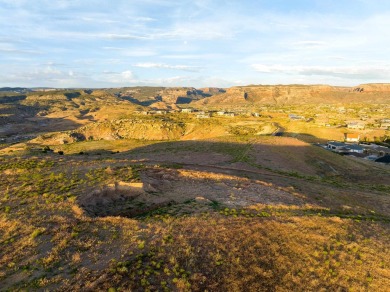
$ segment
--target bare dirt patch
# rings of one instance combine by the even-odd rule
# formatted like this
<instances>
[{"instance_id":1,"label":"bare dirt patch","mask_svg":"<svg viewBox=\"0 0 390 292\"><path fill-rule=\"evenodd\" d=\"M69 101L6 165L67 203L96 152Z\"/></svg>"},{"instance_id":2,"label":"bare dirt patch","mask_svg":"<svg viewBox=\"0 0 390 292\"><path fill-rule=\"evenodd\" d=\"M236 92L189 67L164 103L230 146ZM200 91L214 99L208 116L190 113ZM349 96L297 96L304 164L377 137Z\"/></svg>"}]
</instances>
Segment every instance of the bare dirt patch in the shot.
<instances>
[{"instance_id":1,"label":"bare dirt patch","mask_svg":"<svg viewBox=\"0 0 390 292\"><path fill-rule=\"evenodd\" d=\"M126 183L120 182L113 185L108 185L96 190L91 193L79 197L78 202L80 206L89 216L96 217L117 216L130 217L135 217L168 205L172 203L169 199L165 199L161 197L157 197L145 192L142 183Z\"/></svg>"},{"instance_id":2,"label":"bare dirt patch","mask_svg":"<svg viewBox=\"0 0 390 292\"><path fill-rule=\"evenodd\" d=\"M140 217L157 212L180 214L188 214L201 212L220 207L230 207L243 208L258 204L285 205L301 206L307 203L304 197L295 194L288 189L274 186L270 183L257 180L253 180L232 175L180 169L148 168L140 173L141 183L125 183L121 182L103 187L92 192L79 197L78 203L87 215L94 217L119 216L128 217Z\"/></svg>"}]
</instances>

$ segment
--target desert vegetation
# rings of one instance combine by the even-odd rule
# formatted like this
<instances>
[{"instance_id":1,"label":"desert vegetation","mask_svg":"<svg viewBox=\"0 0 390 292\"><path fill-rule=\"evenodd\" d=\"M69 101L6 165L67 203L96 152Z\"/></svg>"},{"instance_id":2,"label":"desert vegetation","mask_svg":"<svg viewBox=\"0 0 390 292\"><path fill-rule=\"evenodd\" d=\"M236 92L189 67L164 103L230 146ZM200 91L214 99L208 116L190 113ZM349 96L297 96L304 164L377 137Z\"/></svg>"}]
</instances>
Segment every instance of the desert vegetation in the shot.
<instances>
[{"instance_id":1,"label":"desert vegetation","mask_svg":"<svg viewBox=\"0 0 390 292\"><path fill-rule=\"evenodd\" d=\"M377 93L350 92L345 88L339 90L354 99L359 94L368 94L379 103L355 103L349 106L331 103L320 105L272 104L257 101L256 87L227 90L209 90L150 88L137 87L105 90L68 90L44 92L22 92L25 97L9 98L0 105L1 122L0 177L0 290L9 291L39 290L48 291L387 291L390 284L390 170L388 165L333 153L315 145L329 139L339 139L348 128L342 123L350 119L367 119L367 127L361 130L362 135L385 146L389 131L375 125L386 118L388 104ZM247 89L246 104L237 108L234 116L219 115L216 111L231 112L229 102L241 94ZM210 112L210 116L199 118L193 113L181 113L179 107ZM321 99L339 89L317 89ZM153 102L173 111L156 113ZM193 98L190 104L177 103L178 97ZM19 130L24 124L29 125L22 134ZM304 119L292 120L290 114ZM283 96L285 88L280 88L279 95ZM214 100L222 103L216 107Z\"/></svg>"}]
</instances>

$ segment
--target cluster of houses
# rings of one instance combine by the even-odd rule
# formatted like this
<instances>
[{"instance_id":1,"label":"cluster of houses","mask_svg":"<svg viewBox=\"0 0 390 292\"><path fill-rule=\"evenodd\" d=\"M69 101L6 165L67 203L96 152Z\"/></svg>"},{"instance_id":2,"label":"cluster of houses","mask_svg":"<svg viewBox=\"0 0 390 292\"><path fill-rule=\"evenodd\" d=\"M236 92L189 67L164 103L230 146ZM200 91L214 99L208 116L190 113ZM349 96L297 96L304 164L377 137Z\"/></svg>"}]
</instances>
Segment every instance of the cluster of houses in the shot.
<instances>
[{"instance_id":1,"label":"cluster of houses","mask_svg":"<svg viewBox=\"0 0 390 292\"><path fill-rule=\"evenodd\" d=\"M365 129L366 126L365 123L355 122L351 122L347 124L347 128L352 129L357 129L361 130Z\"/></svg>"},{"instance_id":2,"label":"cluster of houses","mask_svg":"<svg viewBox=\"0 0 390 292\"><path fill-rule=\"evenodd\" d=\"M359 143L360 138L359 134L349 134L345 133L344 136L344 142L334 141L328 141L326 145L323 145L323 147L329 150L340 154L347 155L351 155L362 158L379 162L390 163L390 148L370 143Z\"/></svg>"},{"instance_id":3,"label":"cluster of houses","mask_svg":"<svg viewBox=\"0 0 390 292\"><path fill-rule=\"evenodd\" d=\"M389 130L390 128L390 119L386 119L388 118L384 119L378 120L374 123L369 125L364 122L351 122L347 123L347 128L351 129L355 129L362 130L366 128L368 126L372 128L382 129L385 130Z\"/></svg>"},{"instance_id":4,"label":"cluster of houses","mask_svg":"<svg viewBox=\"0 0 390 292\"><path fill-rule=\"evenodd\" d=\"M369 129L373 129L390 130L390 119L382 119L384 120L379 120L374 123L368 123L363 121L345 122L340 122L336 124L333 124L322 121L318 121L315 123L321 126L341 128L345 127L349 129L360 130ZM292 120L297 120L299 119L295 119L289 118ZM308 121L310 120L305 120Z\"/></svg>"},{"instance_id":5,"label":"cluster of houses","mask_svg":"<svg viewBox=\"0 0 390 292\"><path fill-rule=\"evenodd\" d=\"M183 108L179 110L153 110L136 112L136 113L144 115L163 115L172 113L176 113L178 112L188 114L192 114L196 116L196 118L209 118L214 116L227 117L233 117L244 114L248 116L258 117L261 115L257 112L251 113L233 112L229 111L207 111L199 110L191 108Z\"/></svg>"},{"instance_id":6,"label":"cluster of houses","mask_svg":"<svg viewBox=\"0 0 390 292\"><path fill-rule=\"evenodd\" d=\"M323 120L319 119L315 123L320 126L340 128L342 128L347 127L345 128L356 130L373 129L390 130L390 119L383 119L374 121L370 123L366 121L362 120L363 121L349 121L333 123L333 124ZM305 117L293 114L289 114L289 119L292 121L304 120L307 122L314 120L313 118L309 119L305 119Z\"/></svg>"},{"instance_id":7,"label":"cluster of houses","mask_svg":"<svg viewBox=\"0 0 390 292\"><path fill-rule=\"evenodd\" d=\"M309 122L313 121L316 125L335 128L345 128L359 130L372 129L390 130L390 117L384 118L382 113L388 113L390 107L387 107L375 109L365 108L359 109L340 107L322 107L318 112L312 115L312 118L308 118L302 115L304 113L312 111L312 108L307 111L300 109L295 109L291 112L284 110L280 110L276 112L288 113L288 117L290 121L304 121ZM354 116L354 120L345 120L346 116Z\"/></svg>"},{"instance_id":8,"label":"cluster of houses","mask_svg":"<svg viewBox=\"0 0 390 292\"><path fill-rule=\"evenodd\" d=\"M344 133L344 142L336 141L330 141L326 144L321 146L328 150L344 155L350 155L367 159L379 162L390 163L390 148L374 144L364 143L360 143L360 135L357 133ZM339 124L333 124L334 127L341 128L347 128L353 130L378 129L390 130L390 118L372 119L370 121L360 118L360 120L345 121L341 122L339 118ZM290 121L305 121L307 122L312 121L298 114L290 113L288 117ZM322 120L322 124L320 119L316 120L316 124L327 127L333 126L325 121L330 118L325 116ZM341 113L346 113L355 110L342 107L337 109ZM316 114L315 117L324 116Z\"/></svg>"}]
</instances>

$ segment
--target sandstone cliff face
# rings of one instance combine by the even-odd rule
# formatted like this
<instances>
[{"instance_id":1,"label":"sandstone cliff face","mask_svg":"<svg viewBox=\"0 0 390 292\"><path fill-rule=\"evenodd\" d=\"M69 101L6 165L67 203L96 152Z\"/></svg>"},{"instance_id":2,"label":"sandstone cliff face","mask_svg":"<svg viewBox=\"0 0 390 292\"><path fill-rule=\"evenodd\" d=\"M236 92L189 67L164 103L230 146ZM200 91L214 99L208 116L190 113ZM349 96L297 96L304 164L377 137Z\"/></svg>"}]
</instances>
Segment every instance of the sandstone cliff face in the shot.
<instances>
[{"instance_id":1,"label":"sandstone cliff face","mask_svg":"<svg viewBox=\"0 0 390 292\"><path fill-rule=\"evenodd\" d=\"M258 102L267 102L271 101L276 104L280 104L302 102L307 102L318 96L322 93L327 92L331 92L335 90L334 87L323 85L308 86L302 85L291 85L289 86L270 86L252 87L246 88L247 101Z\"/></svg>"},{"instance_id":2,"label":"sandstone cliff face","mask_svg":"<svg viewBox=\"0 0 390 292\"><path fill-rule=\"evenodd\" d=\"M143 106L150 106L154 108L169 108L176 104L186 104L217 94L225 92L225 90L218 88L208 88L196 89L192 87L131 87L115 90L111 90L117 97ZM160 104L155 104L159 102L165 103L165 107Z\"/></svg>"},{"instance_id":3,"label":"sandstone cliff face","mask_svg":"<svg viewBox=\"0 0 390 292\"><path fill-rule=\"evenodd\" d=\"M254 103L275 104L282 104L297 101L305 101L309 98L318 95L322 92L330 92L334 90L334 87L323 85L314 86L296 85L282 85L278 86L246 86L234 87L227 89L225 93L211 98L204 101L204 104L225 103L235 103L237 104L250 102Z\"/></svg>"},{"instance_id":4,"label":"sandstone cliff face","mask_svg":"<svg viewBox=\"0 0 390 292\"><path fill-rule=\"evenodd\" d=\"M356 87L361 88L363 89L363 92L390 92L390 84L384 83L374 83L370 84L363 84Z\"/></svg>"},{"instance_id":5,"label":"sandstone cliff face","mask_svg":"<svg viewBox=\"0 0 390 292\"><path fill-rule=\"evenodd\" d=\"M199 93L195 88L191 88L181 87L179 88L166 88L162 90L161 90L159 94L162 101L168 103L172 104L177 103L188 103L195 99L195 100L198 99L202 97Z\"/></svg>"},{"instance_id":6,"label":"sandstone cliff face","mask_svg":"<svg viewBox=\"0 0 390 292\"><path fill-rule=\"evenodd\" d=\"M243 104L247 103L270 104L282 105L287 104L320 103L326 102L331 103L358 102L390 102L388 93L390 93L390 84L366 84L355 87L338 87L326 85L277 85L243 86L228 88L225 93L221 94L199 101L198 103L205 105L228 104Z\"/></svg>"}]
</instances>

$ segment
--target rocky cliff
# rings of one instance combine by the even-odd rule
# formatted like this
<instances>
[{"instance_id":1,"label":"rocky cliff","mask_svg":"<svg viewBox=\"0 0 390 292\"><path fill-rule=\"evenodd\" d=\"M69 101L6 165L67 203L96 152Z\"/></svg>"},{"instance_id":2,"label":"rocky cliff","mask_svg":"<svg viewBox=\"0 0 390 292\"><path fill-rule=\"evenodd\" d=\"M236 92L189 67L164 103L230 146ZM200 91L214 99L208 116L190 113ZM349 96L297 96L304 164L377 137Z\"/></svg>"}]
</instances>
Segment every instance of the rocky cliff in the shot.
<instances>
[{"instance_id":1,"label":"rocky cliff","mask_svg":"<svg viewBox=\"0 0 390 292\"><path fill-rule=\"evenodd\" d=\"M197 89L193 87L136 87L132 88L127 88L120 90L114 93L121 99L125 99L137 104L155 107L156 108L161 108L161 104L154 104L160 102L164 102L168 107L177 104L186 104L208 97L224 92L224 90L219 88L207 88Z\"/></svg>"},{"instance_id":2,"label":"rocky cliff","mask_svg":"<svg viewBox=\"0 0 390 292\"><path fill-rule=\"evenodd\" d=\"M356 87L340 87L325 85L272 85L244 86L232 87L227 89L225 93L210 97L197 102L197 104L204 105L229 104L244 104L249 103L268 104L285 105L283 104L331 103L362 102L390 102L390 84L364 84Z\"/></svg>"}]
</instances>

